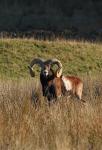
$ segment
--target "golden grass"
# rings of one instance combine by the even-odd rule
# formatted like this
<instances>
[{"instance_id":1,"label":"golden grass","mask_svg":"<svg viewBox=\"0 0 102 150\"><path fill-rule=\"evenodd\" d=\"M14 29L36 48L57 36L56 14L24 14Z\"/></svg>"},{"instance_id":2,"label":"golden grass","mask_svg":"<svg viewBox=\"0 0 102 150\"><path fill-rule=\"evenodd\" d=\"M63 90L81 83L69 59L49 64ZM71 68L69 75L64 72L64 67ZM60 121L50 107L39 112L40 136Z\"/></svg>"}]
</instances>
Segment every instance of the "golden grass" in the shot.
<instances>
[{"instance_id":1,"label":"golden grass","mask_svg":"<svg viewBox=\"0 0 102 150\"><path fill-rule=\"evenodd\" d=\"M18 81L12 80L4 80L0 81L0 149L3 150L9 149L12 150L92 150L102 150L102 101L101 103L102 97L102 85L101 87L102 80L98 77L95 79L93 79L88 76L86 78L84 77L83 79L85 83L83 95L84 100L87 102L84 104L81 102L74 99L67 99L67 97L62 98L55 103L52 103L50 107L49 107L46 99L41 96L41 88L39 85L38 81L26 79ZM34 101L35 99L38 100L35 106Z\"/></svg>"}]
</instances>

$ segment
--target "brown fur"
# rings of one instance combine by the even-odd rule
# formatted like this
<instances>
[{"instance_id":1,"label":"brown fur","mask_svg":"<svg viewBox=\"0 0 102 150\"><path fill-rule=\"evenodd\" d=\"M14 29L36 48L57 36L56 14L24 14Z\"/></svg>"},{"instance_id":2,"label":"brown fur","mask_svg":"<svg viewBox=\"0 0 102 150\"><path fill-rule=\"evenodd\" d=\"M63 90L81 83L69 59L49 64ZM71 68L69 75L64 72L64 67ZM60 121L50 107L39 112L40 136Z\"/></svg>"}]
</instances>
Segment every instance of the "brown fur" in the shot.
<instances>
[{"instance_id":1,"label":"brown fur","mask_svg":"<svg viewBox=\"0 0 102 150\"><path fill-rule=\"evenodd\" d=\"M71 91L73 95L77 96L77 98L81 100L82 96L83 87L83 83L81 79L77 77L71 76L66 76L66 77L70 82L71 80L72 86L72 90Z\"/></svg>"},{"instance_id":2,"label":"brown fur","mask_svg":"<svg viewBox=\"0 0 102 150\"><path fill-rule=\"evenodd\" d=\"M52 79L51 79L47 81L47 86L49 90L52 86L54 90L50 90L50 94L52 94L54 98L58 98L62 96L62 95L66 95L67 93L75 96L79 99L81 100L82 96L83 87L83 83L81 79L77 77L73 76L65 76L65 78L69 80L71 83L72 87L70 91L67 91L64 85L64 83L62 79L62 75L61 77L57 77L56 74L57 73L54 73Z\"/></svg>"},{"instance_id":3,"label":"brown fur","mask_svg":"<svg viewBox=\"0 0 102 150\"><path fill-rule=\"evenodd\" d=\"M62 94L63 96L65 92L65 88L62 80L61 77L56 77L56 74L54 78L55 79L48 81L48 85L50 88L51 84L54 88L55 92L55 97L58 98L62 96Z\"/></svg>"}]
</instances>

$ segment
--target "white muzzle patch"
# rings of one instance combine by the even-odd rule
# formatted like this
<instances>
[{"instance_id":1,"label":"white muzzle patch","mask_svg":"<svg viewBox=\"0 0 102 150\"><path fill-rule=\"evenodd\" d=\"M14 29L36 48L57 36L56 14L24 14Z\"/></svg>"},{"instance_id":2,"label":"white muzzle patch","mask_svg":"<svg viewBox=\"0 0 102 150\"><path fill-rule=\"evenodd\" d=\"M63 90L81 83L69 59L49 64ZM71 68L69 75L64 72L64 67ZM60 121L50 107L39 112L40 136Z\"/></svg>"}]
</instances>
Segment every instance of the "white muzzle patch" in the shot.
<instances>
[{"instance_id":1,"label":"white muzzle patch","mask_svg":"<svg viewBox=\"0 0 102 150\"><path fill-rule=\"evenodd\" d=\"M45 76L48 76L48 70L44 70L43 73Z\"/></svg>"}]
</instances>

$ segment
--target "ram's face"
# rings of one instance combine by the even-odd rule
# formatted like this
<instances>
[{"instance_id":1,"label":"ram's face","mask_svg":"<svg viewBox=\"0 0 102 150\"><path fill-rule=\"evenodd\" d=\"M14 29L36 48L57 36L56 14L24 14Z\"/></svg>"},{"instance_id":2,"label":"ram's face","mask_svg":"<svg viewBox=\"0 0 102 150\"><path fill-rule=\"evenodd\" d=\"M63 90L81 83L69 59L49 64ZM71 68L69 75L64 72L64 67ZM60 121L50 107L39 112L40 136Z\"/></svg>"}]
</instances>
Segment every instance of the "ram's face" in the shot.
<instances>
[{"instance_id":1,"label":"ram's face","mask_svg":"<svg viewBox=\"0 0 102 150\"><path fill-rule=\"evenodd\" d=\"M44 76L48 76L50 71L50 65L45 65L43 69L43 74Z\"/></svg>"}]
</instances>

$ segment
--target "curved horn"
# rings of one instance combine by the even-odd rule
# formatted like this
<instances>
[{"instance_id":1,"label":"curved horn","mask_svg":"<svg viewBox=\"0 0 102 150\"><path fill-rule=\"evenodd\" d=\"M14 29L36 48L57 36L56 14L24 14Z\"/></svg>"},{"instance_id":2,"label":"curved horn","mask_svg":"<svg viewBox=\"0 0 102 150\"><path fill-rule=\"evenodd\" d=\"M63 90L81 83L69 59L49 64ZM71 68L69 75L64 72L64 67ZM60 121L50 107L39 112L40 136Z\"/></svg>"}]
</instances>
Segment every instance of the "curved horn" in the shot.
<instances>
[{"instance_id":1,"label":"curved horn","mask_svg":"<svg viewBox=\"0 0 102 150\"><path fill-rule=\"evenodd\" d=\"M33 68L34 65L37 64L42 68L44 67L44 60L40 58L37 58L33 59L28 67L30 71L30 74L33 78L35 75L35 73L32 68Z\"/></svg>"},{"instance_id":2,"label":"curved horn","mask_svg":"<svg viewBox=\"0 0 102 150\"><path fill-rule=\"evenodd\" d=\"M62 75L62 63L57 59L50 59L44 62L46 64L50 64L50 65L55 64L59 67L58 68L56 72L56 76L59 77Z\"/></svg>"},{"instance_id":3,"label":"curved horn","mask_svg":"<svg viewBox=\"0 0 102 150\"><path fill-rule=\"evenodd\" d=\"M60 77L62 74L62 68L58 69L57 69L56 73L56 77Z\"/></svg>"}]
</instances>

